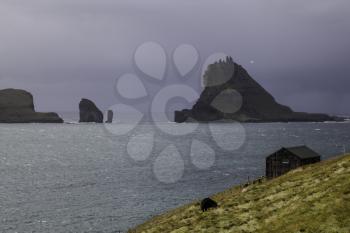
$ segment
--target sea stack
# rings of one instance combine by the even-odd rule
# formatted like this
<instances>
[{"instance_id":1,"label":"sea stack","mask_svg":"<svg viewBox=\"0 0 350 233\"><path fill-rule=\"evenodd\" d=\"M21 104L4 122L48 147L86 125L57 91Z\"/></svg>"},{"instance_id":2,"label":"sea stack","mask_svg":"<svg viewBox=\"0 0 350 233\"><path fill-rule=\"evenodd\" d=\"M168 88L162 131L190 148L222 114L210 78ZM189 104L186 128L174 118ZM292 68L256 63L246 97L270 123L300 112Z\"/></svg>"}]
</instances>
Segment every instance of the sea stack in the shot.
<instances>
[{"instance_id":1,"label":"sea stack","mask_svg":"<svg viewBox=\"0 0 350 233\"><path fill-rule=\"evenodd\" d=\"M85 99L83 98L80 102L79 104L80 118L79 122L88 122L103 123L103 114L91 100Z\"/></svg>"},{"instance_id":2,"label":"sea stack","mask_svg":"<svg viewBox=\"0 0 350 233\"><path fill-rule=\"evenodd\" d=\"M246 122L294 122L292 121L319 122L341 120L341 118L329 116L325 114L295 112L289 107L279 104L270 93L269 93L257 82L253 79L243 67L234 62L231 57L227 57L226 60L221 60L213 64L209 65L203 77L204 89L199 98L192 108L175 112L175 122L179 123L193 121L205 122L218 121L222 121L227 122L231 121Z\"/></svg>"},{"instance_id":3,"label":"sea stack","mask_svg":"<svg viewBox=\"0 0 350 233\"><path fill-rule=\"evenodd\" d=\"M108 110L107 113L107 119L105 123L112 123L113 121L113 115L114 115L112 110Z\"/></svg>"},{"instance_id":4,"label":"sea stack","mask_svg":"<svg viewBox=\"0 0 350 233\"><path fill-rule=\"evenodd\" d=\"M0 91L0 123L63 123L63 120L56 113L50 112L49 113L35 112L34 103L32 94L24 90L14 89L5 89Z\"/></svg>"}]
</instances>

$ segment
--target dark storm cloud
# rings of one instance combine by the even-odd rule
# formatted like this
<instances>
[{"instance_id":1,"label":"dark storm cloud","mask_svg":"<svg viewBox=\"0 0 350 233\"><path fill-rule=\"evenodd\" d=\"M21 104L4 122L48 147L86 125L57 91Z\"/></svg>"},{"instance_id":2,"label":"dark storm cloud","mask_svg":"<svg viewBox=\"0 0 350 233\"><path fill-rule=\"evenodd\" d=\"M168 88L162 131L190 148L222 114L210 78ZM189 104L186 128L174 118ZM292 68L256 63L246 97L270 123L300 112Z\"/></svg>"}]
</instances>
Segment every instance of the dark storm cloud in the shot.
<instances>
[{"instance_id":1,"label":"dark storm cloud","mask_svg":"<svg viewBox=\"0 0 350 233\"><path fill-rule=\"evenodd\" d=\"M115 79L125 72L134 72L132 57L137 46L146 41L156 41L162 44L170 55L178 44L187 43L192 44L199 50L202 61L211 54L217 52L224 52L231 55L248 70L253 77L276 96L277 100L292 107L296 110L335 113L350 113L348 105L350 98L347 88L350 84L349 78L350 32L350 3L346 0L297 0L293 1L281 0L200 1L188 0L167 1L161 0L140 1L132 0L117 1L113 0L2 0L0 4L0 87L24 88L34 93L38 110L51 110L68 111L75 110L81 97L87 97L95 100L103 109L117 102L113 92L113 84Z\"/></svg>"}]
</instances>

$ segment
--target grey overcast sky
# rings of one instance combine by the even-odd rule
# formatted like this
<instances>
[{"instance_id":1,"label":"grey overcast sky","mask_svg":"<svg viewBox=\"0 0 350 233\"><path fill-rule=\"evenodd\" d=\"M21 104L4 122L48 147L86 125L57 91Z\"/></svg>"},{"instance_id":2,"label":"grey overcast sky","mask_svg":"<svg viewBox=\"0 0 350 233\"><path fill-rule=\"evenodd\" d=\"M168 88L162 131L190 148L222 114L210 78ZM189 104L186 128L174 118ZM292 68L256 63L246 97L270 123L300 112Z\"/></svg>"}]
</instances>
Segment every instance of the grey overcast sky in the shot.
<instances>
[{"instance_id":1,"label":"grey overcast sky","mask_svg":"<svg viewBox=\"0 0 350 233\"><path fill-rule=\"evenodd\" d=\"M170 55L177 46L184 43L191 44L199 50L201 62L212 53L223 52L230 55L240 64L244 66L253 77L275 96L279 102L291 106L294 110L338 114L350 114L350 0L345 0L176 0L0 0L0 89L11 87L25 89L33 93L37 111L77 111L79 100L83 97L92 99L103 109L122 101L115 96L113 86L114 80L126 72L134 73L133 54L139 45L147 41L155 41L160 43Z\"/></svg>"}]
</instances>

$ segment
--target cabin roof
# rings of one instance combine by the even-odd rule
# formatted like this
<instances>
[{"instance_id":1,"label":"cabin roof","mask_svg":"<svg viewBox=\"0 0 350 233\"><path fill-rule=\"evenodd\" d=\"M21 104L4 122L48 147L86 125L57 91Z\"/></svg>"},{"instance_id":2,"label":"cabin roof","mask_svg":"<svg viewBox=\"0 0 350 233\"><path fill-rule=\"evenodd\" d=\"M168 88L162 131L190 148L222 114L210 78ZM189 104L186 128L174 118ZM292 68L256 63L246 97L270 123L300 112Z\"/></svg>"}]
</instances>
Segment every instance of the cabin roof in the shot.
<instances>
[{"instance_id":1,"label":"cabin roof","mask_svg":"<svg viewBox=\"0 0 350 233\"><path fill-rule=\"evenodd\" d=\"M316 157L320 157L320 155L308 147L306 146L296 146L298 147L293 147L285 148L286 150L303 159L314 158Z\"/></svg>"},{"instance_id":2,"label":"cabin roof","mask_svg":"<svg viewBox=\"0 0 350 233\"><path fill-rule=\"evenodd\" d=\"M303 146L289 147L284 147L279 151L284 150L285 150L293 154L301 159L305 159L321 157L322 156L308 147L304 145ZM276 153L275 151L274 155Z\"/></svg>"}]
</instances>

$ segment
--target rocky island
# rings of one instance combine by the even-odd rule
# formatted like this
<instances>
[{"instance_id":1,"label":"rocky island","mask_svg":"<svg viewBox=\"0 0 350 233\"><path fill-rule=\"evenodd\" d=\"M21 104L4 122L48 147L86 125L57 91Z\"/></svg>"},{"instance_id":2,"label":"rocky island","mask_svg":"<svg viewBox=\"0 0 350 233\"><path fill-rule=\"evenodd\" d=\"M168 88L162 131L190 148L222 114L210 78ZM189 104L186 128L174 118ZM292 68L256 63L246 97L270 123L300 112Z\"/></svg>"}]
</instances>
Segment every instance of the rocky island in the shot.
<instances>
[{"instance_id":1,"label":"rocky island","mask_svg":"<svg viewBox=\"0 0 350 233\"><path fill-rule=\"evenodd\" d=\"M261 122L319 122L340 120L340 118L329 116L325 114L295 112L289 107L279 104L270 93L265 90L262 86L253 79L243 67L234 62L231 57L227 57L225 61L220 61L213 64L209 65L203 77L204 88L198 100L191 109L186 109L179 111L175 111L174 121L178 123L194 121L204 122L217 121Z\"/></svg>"},{"instance_id":2,"label":"rocky island","mask_svg":"<svg viewBox=\"0 0 350 233\"><path fill-rule=\"evenodd\" d=\"M103 113L99 110L95 104L95 103L88 99L84 99L84 97L80 102L79 104L80 118L79 122L86 122L103 123Z\"/></svg>"},{"instance_id":3,"label":"rocky island","mask_svg":"<svg viewBox=\"0 0 350 233\"><path fill-rule=\"evenodd\" d=\"M32 94L24 90L14 89L5 89L0 91L0 123L63 123L63 121L57 114L52 112L46 113L36 112L34 106L33 98Z\"/></svg>"}]
</instances>

